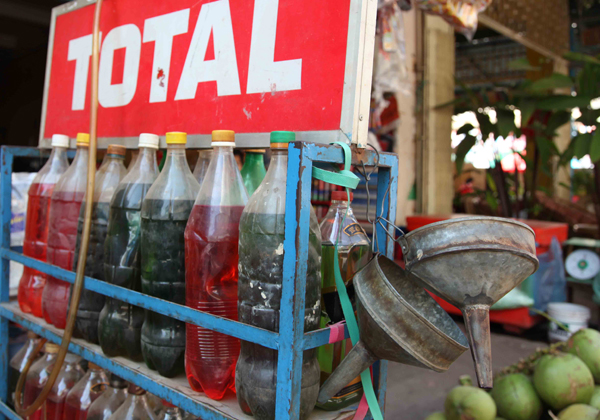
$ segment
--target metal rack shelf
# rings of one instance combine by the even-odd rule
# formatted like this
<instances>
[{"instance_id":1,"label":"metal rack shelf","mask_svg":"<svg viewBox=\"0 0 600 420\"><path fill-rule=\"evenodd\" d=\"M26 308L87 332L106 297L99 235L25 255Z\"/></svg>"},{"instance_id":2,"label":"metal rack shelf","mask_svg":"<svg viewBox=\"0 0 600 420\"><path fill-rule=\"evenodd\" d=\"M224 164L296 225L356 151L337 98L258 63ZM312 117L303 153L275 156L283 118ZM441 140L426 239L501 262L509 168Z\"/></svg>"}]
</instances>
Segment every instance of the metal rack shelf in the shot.
<instances>
[{"instance_id":1,"label":"metal rack shelf","mask_svg":"<svg viewBox=\"0 0 600 420\"><path fill-rule=\"evenodd\" d=\"M199 326L278 350L276 417L282 420L299 419L299 410L302 356L304 350L329 343L329 329L304 333L304 316L310 199L313 162L343 163L343 154L340 147L297 142L289 145L288 173L286 203L282 297L279 333L265 330L216 316L94 279L86 277L84 287L89 290ZM0 246L0 399L0 420L4 418L19 419L6 407L8 364L8 320L14 321L54 342L60 342L62 335L61 331L30 315L22 313L15 302L9 303L9 261L15 261L70 283L74 283L75 273L32 259L10 249L11 189L12 162L14 157L40 157L39 149L3 146L1 155L0 208L2 231ZM166 379L142 365L120 357L112 358L104 356L99 347L75 338L70 345L70 350L160 397L205 420L238 419L252 419L241 413L235 400L213 401L190 389L185 378ZM398 157L391 154L380 154L376 207L383 210L383 216L389 220L395 220L398 167ZM374 366L374 382L382 411L385 403L387 362L381 361ZM353 149L353 164L376 165L376 153L367 150ZM341 419L352 418L352 411L330 412L315 410L309 419ZM378 245L389 257L393 257L393 242L379 225Z\"/></svg>"}]
</instances>

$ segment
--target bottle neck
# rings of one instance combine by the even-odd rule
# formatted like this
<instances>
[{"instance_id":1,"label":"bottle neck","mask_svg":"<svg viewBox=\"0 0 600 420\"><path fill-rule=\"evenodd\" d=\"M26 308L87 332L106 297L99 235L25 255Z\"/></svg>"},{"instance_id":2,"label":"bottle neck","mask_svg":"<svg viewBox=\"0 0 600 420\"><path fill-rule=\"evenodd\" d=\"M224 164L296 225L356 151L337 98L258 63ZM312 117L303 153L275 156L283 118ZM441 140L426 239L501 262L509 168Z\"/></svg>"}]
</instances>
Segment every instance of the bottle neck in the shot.
<instances>
[{"instance_id":1,"label":"bottle neck","mask_svg":"<svg viewBox=\"0 0 600 420\"><path fill-rule=\"evenodd\" d=\"M167 145L167 154L163 168L162 172L166 172L167 173L171 170L175 168L187 167L189 169L186 156L186 149L184 144L177 144L173 145Z\"/></svg>"},{"instance_id":2,"label":"bottle neck","mask_svg":"<svg viewBox=\"0 0 600 420\"><path fill-rule=\"evenodd\" d=\"M61 161L67 162L67 148L61 147L53 147L50 155L49 160L51 166L58 165L59 165Z\"/></svg>"},{"instance_id":3,"label":"bottle neck","mask_svg":"<svg viewBox=\"0 0 600 420\"><path fill-rule=\"evenodd\" d=\"M89 157L89 147L85 146L78 146L77 149L74 159L72 163L73 166L83 165L87 165Z\"/></svg>"},{"instance_id":4,"label":"bottle neck","mask_svg":"<svg viewBox=\"0 0 600 420\"><path fill-rule=\"evenodd\" d=\"M285 181L287 178L288 152L287 148L283 149L271 149L272 153L271 159L267 173L265 178L269 177L269 179L275 178L279 180Z\"/></svg>"},{"instance_id":5,"label":"bottle neck","mask_svg":"<svg viewBox=\"0 0 600 420\"><path fill-rule=\"evenodd\" d=\"M264 158L262 153L246 152L244 166L248 165L249 166L264 166Z\"/></svg>"},{"instance_id":6,"label":"bottle neck","mask_svg":"<svg viewBox=\"0 0 600 420\"><path fill-rule=\"evenodd\" d=\"M156 150L151 148L144 147L140 147L133 169L137 169L141 172L153 172L157 166Z\"/></svg>"}]
</instances>

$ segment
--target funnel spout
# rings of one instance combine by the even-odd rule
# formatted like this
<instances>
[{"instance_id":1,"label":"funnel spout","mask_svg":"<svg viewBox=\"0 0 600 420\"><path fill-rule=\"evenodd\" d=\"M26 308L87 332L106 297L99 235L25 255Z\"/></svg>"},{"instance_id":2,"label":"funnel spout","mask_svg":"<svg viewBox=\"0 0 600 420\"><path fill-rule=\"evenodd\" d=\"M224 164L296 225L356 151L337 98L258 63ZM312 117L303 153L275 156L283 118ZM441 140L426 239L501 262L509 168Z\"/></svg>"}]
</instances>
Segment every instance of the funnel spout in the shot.
<instances>
[{"instance_id":1,"label":"funnel spout","mask_svg":"<svg viewBox=\"0 0 600 420\"><path fill-rule=\"evenodd\" d=\"M343 360L337 368L325 382L321 387L318 398L319 403L324 404L362 372L371 366L378 358L367 348L362 340L356 344Z\"/></svg>"},{"instance_id":2,"label":"funnel spout","mask_svg":"<svg viewBox=\"0 0 600 420\"><path fill-rule=\"evenodd\" d=\"M480 388L491 389L493 385L491 346L490 324L489 317L489 306L485 305L473 305L464 307L462 311L464 318L467 332L467 336L469 341L473 360L474 360L477 379Z\"/></svg>"}]
</instances>

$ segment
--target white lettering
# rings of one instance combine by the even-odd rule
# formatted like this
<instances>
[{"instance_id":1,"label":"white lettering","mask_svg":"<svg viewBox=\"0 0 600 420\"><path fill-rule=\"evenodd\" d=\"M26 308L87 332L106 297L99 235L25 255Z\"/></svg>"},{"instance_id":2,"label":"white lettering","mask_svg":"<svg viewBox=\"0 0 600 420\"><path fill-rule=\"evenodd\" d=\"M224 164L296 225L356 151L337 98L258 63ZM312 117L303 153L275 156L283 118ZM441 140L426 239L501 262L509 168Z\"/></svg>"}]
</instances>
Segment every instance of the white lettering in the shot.
<instances>
[{"instance_id":1,"label":"white lettering","mask_svg":"<svg viewBox=\"0 0 600 420\"><path fill-rule=\"evenodd\" d=\"M195 97L198 83L216 80L218 96L241 94L233 33L229 2L228 0L219 0L202 5L186 59L176 94L175 100L193 99ZM215 60L204 60L212 31L213 36Z\"/></svg>"},{"instance_id":2,"label":"white lettering","mask_svg":"<svg viewBox=\"0 0 600 420\"><path fill-rule=\"evenodd\" d=\"M76 60L75 69L72 102L72 110L82 110L85 108L85 104L90 58L92 54L92 49L93 35L89 35L74 39L69 41L68 54L68 61Z\"/></svg>"},{"instance_id":3,"label":"white lettering","mask_svg":"<svg viewBox=\"0 0 600 420\"><path fill-rule=\"evenodd\" d=\"M153 62L149 103L165 102L167 98L173 40L174 36L187 33L189 19L190 9L185 9L179 11L147 19L144 25L143 43L155 41L155 45Z\"/></svg>"}]
</instances>

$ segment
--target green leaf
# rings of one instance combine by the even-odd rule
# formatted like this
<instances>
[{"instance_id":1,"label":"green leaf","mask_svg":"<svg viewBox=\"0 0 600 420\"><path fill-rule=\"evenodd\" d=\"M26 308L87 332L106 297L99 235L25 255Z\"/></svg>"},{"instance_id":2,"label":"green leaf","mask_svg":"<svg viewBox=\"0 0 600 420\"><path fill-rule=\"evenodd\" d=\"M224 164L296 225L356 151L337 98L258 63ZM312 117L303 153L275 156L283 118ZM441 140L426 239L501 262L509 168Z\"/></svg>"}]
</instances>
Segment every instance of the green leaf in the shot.
<instances>
[{"instance_id":1,"label":"green leaf","mask_svg":"<svg viewBox=\"0 0 600 420\"><path fill-rule=\"evenodd\" d=\"M534 91L539 91L552 90L562 88L571 88L573 85L573 80L568 76L558 73L553 73L552 75L534 82L529 86L529 90Z\"/></svg>"},{"instance_id":2,"label":"green leaf","mask_svg":"<svg viewBox=\"0 0 600 420\"><path fill-rule=\"evenodd\" d=\"M457 134L467 134L476 127L469 123L467 123L465 124L457 130Z\"/></svg>"},{"instance_id":3,"label":"green leaf","mask_svg":"<svg viewBox=\"0 0 600 420\"><path fill-rule=\"evenodd\" d=\"M541 69L538 67L536 67L531 64L527 58L521 58L512 61L508 63L508 68L511 70L532 71L538 71Z\"/></svg>"},{"instance_id":4,"label":"green leaf","mask_svg":"<svg viewBox=\"0 0 600 420\"><path fill-rule=\"evenodd\" d=\"M592 137L590 133L586 133L578 135L574 140L575 142L574 156L578 159L581 159L590 152L590 148Z\"/></svg>"},{"instance_id":5,"label":"green leaf","mask_svg":"<svg viewBox=\"0 0 600 420\"><path fill-rule=\"evenodd\" d=\"M494 196L492 192L488 190L486 192L486 201L492 210L495 211L497 210L499 206L498 201Z\"/></svg>"},{"instance_id":6,"label":"green leaf","mask_svg":"<svg viewBox=\"0 0 600 420\"><path fill-rule=\"evenodd\" d=\"M591 103L591 98L582 96L560 95L554 95L544 99L540 100L537 104L538 109L545 110L563 110L570 109L578 107L586 107Z\"/></svg>"},{"instance_id":7,"label":"green leaf","mask_svg":"<svg viewBox=\"0 0 600 420\"><path fill-rule=\"evenodd\" d=\"M589 154L590 154L590 158L593 163L595 163L600 160L600 130L595 130L592 136L592 137Z\"/></svg>"},{"instance_id":8,"label":"green leaf","mask_svg":"<svg viewBox=\"0 0 600 420\"><path fill-rule=\"evenodd\" d=\"M600 116L600 110L596 110L589 108L582 108L580 109L581 113L581 116L575 121L578 121L582 123L587 126L592 126L597 124L597 121Z\"/></svg>"},{"instance_id":9,"label":"green leaf","mask_svg":"<svg viewBox=\"0 0 600 420\"><path fill-rule=\"evenodd\" d=\"M514 120L514 112L510 110L506 109L496 109L497 116L497 120L498 134L504 138L505 138L512 132L516 131L516 126Z\"/></svg>"},{"instance_id":10,"label":"green leaf","mask_svg":"<svg viewBox=\"0 0 600 420\"><path fill-rule=\"evenodd\" d=\"M519 108L521 112L521 127L527 127L528 123L536 109L536 104L533 100L525 99L519 103Z\"/></svg>"},{"instance_id":11,"label":"green leaf","mask_svg":"<svg viewBox=\"0 0 600 420\"><path fill-rule=\"evenodd\" d=\"M566 60L580 62L585 62L593 64L600 65L600 60L596 57L581 53L575 52L568 52L563 55L563 56Z\"/></svg>"},{"instance_id":12,"label":"green leaf","mask_svg":"<svg viewBox=\"0 0 600 420\"><path fill-rule=\"evenodd\" d=\"M554 131L556 130L565 124L569 123L571 120L571 113L567 111L558 111L551 114L546 126L546 130L547 134L553 137Z\"/></svg>"},{"instance_id":13,"label":"green leaf","mask_svg":"<svg viewBox=\"0 0 600 420\"><path fill-rule=\"evenodd\" d=\"M495 132L496 126L491 123L489 115L485 114L486 113L477 112L476 115L478 122L479 123L483 141L486 141L489 137L490 133Z\"/></svg>"},{"instance_id":14,"label":"green leaf","mask_svg":"<svg viewBox=\"0 0 600 420\"><path fill-rule=\"evenodd\" d=\"M464 160L467 154L470 150L475 144L477 139L473 136L468 134L466 136L456 148L456 157L455 162L457 174L461 174L463 165L464 164Z\"/></svg>"},{"instance_id":15,"label":"green leaf","mask_svg":"<svg viewBox=\"0 0 600 420\"><path fill-rule=\"evenodd\" d=\"M548 163L552 154L553 149L552 146L552 142L547 138L543 136L536 136L535 138L536 144L538 148L540 158L540 162L542 166Z\"/></svg>"},{"instance_id":16,"label":"green leaf","mask_svg":"<svg viewBox=\"0 0 600 420\"><path fill-rule=\"evenodd\" d=\"M568 146L565 150L560 157L559 163L560 167L570 163L571 159L574 157L575 151L576 137L575 137L571 139L571 141Z\"/></svg>"}]
</instances>

